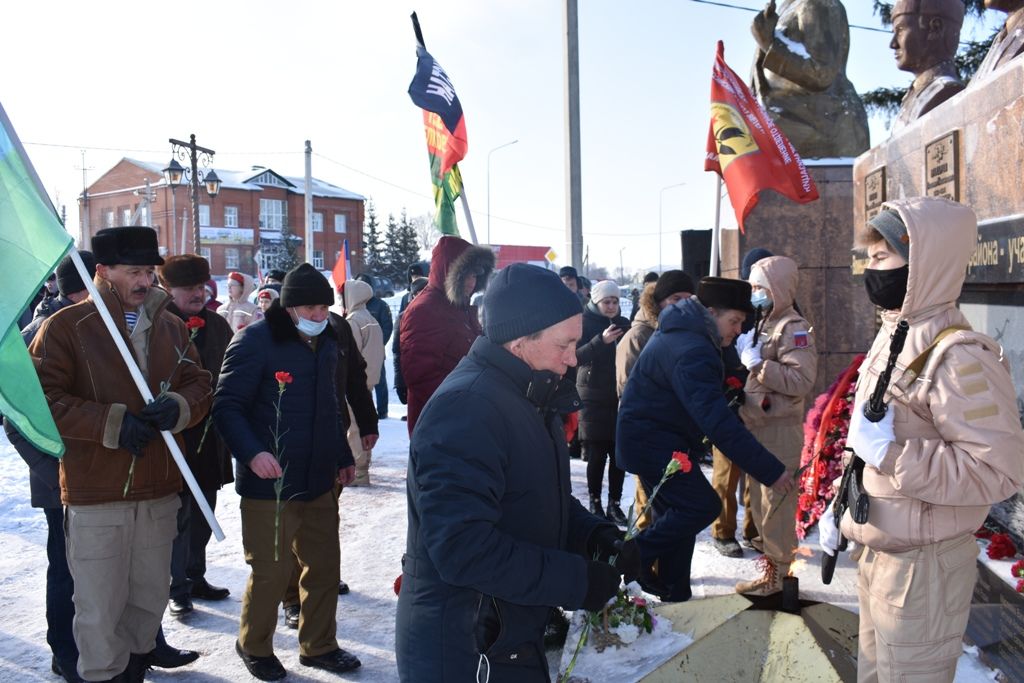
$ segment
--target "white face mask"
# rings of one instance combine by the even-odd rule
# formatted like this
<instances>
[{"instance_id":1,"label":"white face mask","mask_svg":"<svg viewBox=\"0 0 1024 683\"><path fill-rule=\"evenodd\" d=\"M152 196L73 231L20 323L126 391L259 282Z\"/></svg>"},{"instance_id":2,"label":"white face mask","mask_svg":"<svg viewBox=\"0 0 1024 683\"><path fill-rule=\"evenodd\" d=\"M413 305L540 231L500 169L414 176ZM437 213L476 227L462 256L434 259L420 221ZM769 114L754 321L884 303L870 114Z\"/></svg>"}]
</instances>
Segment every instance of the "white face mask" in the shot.
<instances>
[{"instance_id":1,"label":"white face mask","mask_svg":"<svg viewBox=\"0 0 1024 683\"><path fill-rule=\"evenodd\" d=\"M326 319L320 322L316 322L297 315L297 321L296 326L299 332L309 337L316 337L324 331L328 323Z\"/></svg>"}]
</instances>

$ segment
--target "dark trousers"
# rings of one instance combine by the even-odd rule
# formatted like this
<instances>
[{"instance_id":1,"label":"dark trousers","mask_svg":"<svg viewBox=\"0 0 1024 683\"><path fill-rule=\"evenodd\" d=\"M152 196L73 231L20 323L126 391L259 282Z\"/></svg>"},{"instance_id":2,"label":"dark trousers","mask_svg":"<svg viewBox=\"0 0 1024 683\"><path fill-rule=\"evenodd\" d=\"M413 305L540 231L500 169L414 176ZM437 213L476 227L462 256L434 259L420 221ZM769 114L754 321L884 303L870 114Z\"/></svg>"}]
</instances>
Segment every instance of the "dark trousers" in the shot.
<instances>
[{"instance_id":1,"label":"dark trousers","mask_svg":"<svg viewBox=\"0 0 1024 683\"><path fill-rule=\"evenodd\" d=\"M206 564L206 547L212 535L212 531L209 526L190 490L186 488L180 493L181 503L177 517L177 533L172 545L170 598L180 599L189 598L192 582L205 578ZM204 496L212 509L215 509L217 490L203 490Z\"/></svg>"},{"instance_id":2,"label":"dark trousers","mask_svg":"<svg viewBox=\"0 0 1024 683\"><path fill-rule=\"evenodd\" d=\"M67 563L65 530L64 526L65 516L63 507L44 509L48 528L47 545L48 565L46 579L46 602L47 642L63 670L75 672L79 653L73 637L72 625L75 612L73 600L74 582Z\"/></svg>"},{"instance_id":3,"label":"dark trousers","mask_svg":"<svg viewBox=\"0 0 1024 683\"><path fill-rule=\"evenodd\" d=\"M379 383L374 386L376 404L378 417L382 419L386 417L388 413L388 390L386 366L386 360L382 365Z\"/></svg>"},{"instance_id":4,"label":"dark trousers","mask_svg":"<svg viewBox=\"0 0 1024 683\"><path fill-rule=\"evenodd\" d=\"M721 509L721 502L699 467L695 467L688 473L679 472L671 477L662 487L653 501L652 506L655 512L655 521L636 538L643 566L647 567L658 561L658 578L669 586L671 600L686 600L691 596L690 581L690 571L696 536L717 518ZM657 484L657 480L640 477L648 497Z\"/></svg>"},{"instance_id":5,"label":"dark trousers","mask_svg":"<svg viewBox=\"0 0 1024 683\"><path fill-rule=\"evenodd\" d=\"M615 441L596 441L586 440L581 443L587 464L587 473L588 491L591 497L600 498L601 494L606 460L608 465L608 477L609 501L621 501L625 472L616 465L615 458Z\"/></svg>"}]
</instances>

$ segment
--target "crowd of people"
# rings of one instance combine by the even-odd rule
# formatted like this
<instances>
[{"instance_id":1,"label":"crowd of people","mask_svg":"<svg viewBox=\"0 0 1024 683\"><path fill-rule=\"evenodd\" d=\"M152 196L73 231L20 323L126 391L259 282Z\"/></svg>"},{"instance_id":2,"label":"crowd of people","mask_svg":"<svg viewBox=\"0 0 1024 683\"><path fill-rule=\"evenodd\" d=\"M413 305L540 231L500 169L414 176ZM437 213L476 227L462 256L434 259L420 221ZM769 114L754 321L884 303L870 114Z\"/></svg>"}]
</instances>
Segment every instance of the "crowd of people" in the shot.
<instances>
[{"instance_id":1,"label":"crowd of people","mask_svg":"<svg viewBox=\"0 0 1024 683\"><path fill-rule=\"evenodd\" d=\"M218 306L208 261L195 254L161 258L153 229L126 227L100 230L83 258L93 282L85 283L69 258L64 260L23 332L67 452L59 462L38 452L5 420L8 437L31 468L32 504L44 509L48 526L47 619L53 671L69 681L141 681L150 667L175 668L195 661L199 654L166 644L160 624L164 611L184 619L196 600L224 600L231 591L206 581L205 549L212 532L201 510L232 480L240 497L242 540L248 573L235 649L246 670L261 681L286 677L272 640L283 607L285 626L297 629L300 664L345 674L361 664L337 643L337 598L350 590L340 576L339 503L345 487L371 484L372 455L387 408L384 348L392 336L394 387L408 409L407 534L396 616L396 658L401 681L550 681L543 639L555 608L599 610L630 580L664 601L688 601L695 537L709 525L719 553L740 558L738 499L745 501L743 543L761 553L759 574L735 586L738 593L766 598L780 592L797 548L795 516L804 412L819 373L814 328L799 308L799 265L789 257L754 249L743 261L742 279L693 276L677 269L647 276L628 319L621 314L619 285L520 263L496 271L493 251L449 235L439 239L428 264L414 264L394 327L389 305L374 295L371 277L332 284L310 264L268 273L261 284L241 273L228 274L228 303ZM997 343L974 331L955 305L978 227L970 209L941 198L889 202L857 237L868 258L867 297L882 310L882 327L863 364L847 442L865 463L862 488L873 501L867 522L824 514L819 543L834 556L842 536L857 543L861 624L858 667L863 681L926 673L934 680L952 680L976 571L974 533L992 505L1012 495L1024 481L1024 436L1015 412L1015 392ZM889 360L889 337L900 320L911 326L881 421L862 419L863 407ZM626 473L637 476L635 511L650 504L637 536L626 538L622 494ZM586 460L588 500L572 497L569 470L572 456ZM170 444L180 447L204 500L184 486ZM144 401L126 361L130 360L156 398ZM103 320L107 311L129 357L123 361ZM672 460L687 464L667 480L663 475Z\"/></svg>"}]
</instances>

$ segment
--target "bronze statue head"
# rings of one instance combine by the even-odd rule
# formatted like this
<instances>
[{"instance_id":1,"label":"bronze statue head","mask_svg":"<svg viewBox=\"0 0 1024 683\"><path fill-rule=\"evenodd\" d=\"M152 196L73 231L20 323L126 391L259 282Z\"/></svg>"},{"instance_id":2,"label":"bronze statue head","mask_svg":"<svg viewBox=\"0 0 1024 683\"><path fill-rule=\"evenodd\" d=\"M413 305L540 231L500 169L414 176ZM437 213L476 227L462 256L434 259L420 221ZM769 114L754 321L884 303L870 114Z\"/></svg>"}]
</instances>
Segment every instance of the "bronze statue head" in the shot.
<instances>
[{"instance_id":1,"label":"bronze statue head","mask_svg":"<svg viewBox=\"0 0 1024 683\"><path fill-rule=\"evenodd\" d=\"M962 0L897 0L892 11L893 37L889 47L894 50L898 69L918 74L954 57L957 49L965 12L965 7Z\"/></svg>"},{"instance_id":2,"label":"bronze statue head","mask_svg":"<svg viewBox=\"0 0 1024 683\"><path fill-rule=\"evenodd\" d=\"M984 0L984 6L986 10L990 9L1000 11L1007 13L1011 13L1024 8L1024 0Z\"/></svg>"}]
</instances>

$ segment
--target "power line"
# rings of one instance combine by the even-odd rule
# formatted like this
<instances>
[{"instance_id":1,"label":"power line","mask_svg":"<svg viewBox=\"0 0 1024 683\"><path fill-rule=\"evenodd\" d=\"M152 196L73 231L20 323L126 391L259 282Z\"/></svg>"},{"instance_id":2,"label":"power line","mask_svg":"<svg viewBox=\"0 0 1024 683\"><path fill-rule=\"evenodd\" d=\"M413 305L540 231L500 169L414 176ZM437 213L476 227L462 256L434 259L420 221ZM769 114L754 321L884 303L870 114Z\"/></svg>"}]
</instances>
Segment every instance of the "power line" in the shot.
<instances>
[{"instance_id":1,"label":"power line","mask_svg":"<svg viewBox=\"0 0 1024 683\"><path fill-rule=\"evenodd\" d=\"M23 141L23 145L96 151L129 152L134 153L157 154L165 154L170 150L167 148L158 150L148 149L138 149L66 144ZM225 151L223 152L218 152L216 156L240 156L244 155L253 156L257 156L302 154L302 151Z\"/></svg>"}]
</instances>

